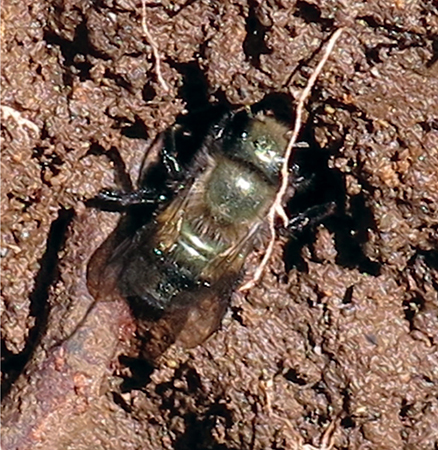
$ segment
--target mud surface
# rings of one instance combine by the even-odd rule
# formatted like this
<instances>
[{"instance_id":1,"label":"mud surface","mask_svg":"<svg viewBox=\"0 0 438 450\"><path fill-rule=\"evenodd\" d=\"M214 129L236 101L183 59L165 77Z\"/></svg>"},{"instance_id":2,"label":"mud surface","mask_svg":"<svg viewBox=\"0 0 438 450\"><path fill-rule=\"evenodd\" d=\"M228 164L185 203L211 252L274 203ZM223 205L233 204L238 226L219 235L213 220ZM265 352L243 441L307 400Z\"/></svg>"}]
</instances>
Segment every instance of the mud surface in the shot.
<instances>
[{"instance_id":1,"label":"mud surface","mask_svg":"<svg viewBox=\"0 0 438 450\"><path fill-rule=\"evenodd\" d=\"M10 1L2 2L2 343L4 403L3 448L116 449L280 449L303 448L373 449L436 449L438 444L438 296L438 9L435 2L249 1L163 1L149 4L146 21L161 56L161 69L168 91L158 82L152 49L141 28L141 3L128 0ZM104 187L114 186L114 167L123 168L135 178L148 141L174 123L179 113L203 108L207 101L239 107L253 104L274 93L288 95L292 106L317 62L324 43L339 26L346 29L317 84L308 105L302 139L329 152L329 163L342 191L342 212L285 252L281 241L260 285L245 296L236 293L220 330L201 346L189 351L171 347L155 369L140 361L128 361L129 339L134 326L124 303L101 303L81 322L92 301L85 284L87 261L116 225L119 215L87 208L83 203Z\"/></svg>"}]
</instances>

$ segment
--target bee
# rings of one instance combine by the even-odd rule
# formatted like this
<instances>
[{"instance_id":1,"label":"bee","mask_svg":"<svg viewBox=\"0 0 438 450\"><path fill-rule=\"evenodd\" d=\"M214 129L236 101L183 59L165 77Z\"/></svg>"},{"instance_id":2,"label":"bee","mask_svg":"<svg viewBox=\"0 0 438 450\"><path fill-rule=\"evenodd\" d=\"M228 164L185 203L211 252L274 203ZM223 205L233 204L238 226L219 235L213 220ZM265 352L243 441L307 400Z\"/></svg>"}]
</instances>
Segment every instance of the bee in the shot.
<instances>
[{"instance_id":1,"label":"bee","mask_svg":"<svg viewBox=\"0 0 438 450\"><path fill-rule=\"evenodd\" d=\"M141 175L138 189L127 192L104 191L97 197L100 201L130 211L116 231L95 253L88 266L88 288L97 300L119 295L126 300L134 316L138 319L137 336L143 357L153 360L174 343L191 348L201 343L217 330L225 313L232 293L241 281L247 257L267 234L267 214L273 203L278 190L289 128L271 112L242 110L225 114L210 130L199 149L184 170L169 142L172 132L159 136L154 146L159 149L168 181L159 189L147 186L147 176ZM142 210L138 206L154 209L148 219L137 221Z\"/></svg>"}]
</instances>

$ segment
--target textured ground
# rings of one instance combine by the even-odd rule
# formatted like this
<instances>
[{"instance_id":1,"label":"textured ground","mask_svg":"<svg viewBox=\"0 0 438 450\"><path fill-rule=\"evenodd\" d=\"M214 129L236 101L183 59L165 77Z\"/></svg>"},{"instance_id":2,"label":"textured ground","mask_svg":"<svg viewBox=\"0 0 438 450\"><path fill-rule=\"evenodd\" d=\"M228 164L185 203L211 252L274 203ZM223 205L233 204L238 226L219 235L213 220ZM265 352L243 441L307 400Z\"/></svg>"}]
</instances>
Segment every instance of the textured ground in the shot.
<instances>
[{"instance_id":1,"label":"textured ground","mask_svg":"<svg viewBox=\"0 0 438 450\"><path fill-rule=\"evenodd\" d=\"M157 82L153 54L141 26L141 3L128 0L39 0L27 1L7 0L2 3L2 244L2 344L4 401L3 449L287 449L331 446L338 449L436 449L438 444L438 295L438 10L435 2L399 0L391 3L382 1L165 1L152 3L146 8L148 28L157 42L168 92ZM270 94L285 93L292 103L314 67L323 44L339 26L346 29L313 92L306 114L306 136L330 153L329 163L343 193L344 213L321 227L302 245L294 244L284 258L281 241L260 285L245 296L236 294L221 329L206 343L190 351L173 348L162 357L156 370L141 362L126 362L133 325L125 303L100 303L77 328L92 299L85 286L88 259L116 225L119 215L87 208L83 203L104 187L114 186L114 167L124 166L134 178L149 140L174 123L179 113L201 107L205 100L237 107L254 104Z\"/></svg>"}]
</instances>

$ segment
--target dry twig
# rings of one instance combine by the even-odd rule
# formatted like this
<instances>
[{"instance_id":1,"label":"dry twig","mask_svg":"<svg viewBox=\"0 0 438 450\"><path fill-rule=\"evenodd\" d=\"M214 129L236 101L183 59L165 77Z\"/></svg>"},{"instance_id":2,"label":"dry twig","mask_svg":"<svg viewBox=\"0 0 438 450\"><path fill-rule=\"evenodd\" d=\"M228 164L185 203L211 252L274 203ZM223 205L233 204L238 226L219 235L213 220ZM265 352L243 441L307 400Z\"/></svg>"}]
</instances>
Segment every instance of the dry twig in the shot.
<instances>
[{"instance_id":1,"label":"dry twig","mask_svg":"<svg viewBox=\"0 0 438 450\"><path fill-rule=\"evenodd\" d=\"M302 124L302 117L305 104L317 79L333 50L336 43L343 31L340 27L331 37L328 43L321 60L312 74L306 86L302 92L299 98L296 110L296 115L293 132L286 148L283 165L281 171L281 183L273 204L268 213L268 219L270 234L270 240L265 252L263 259L255 271L251 279L240 288L239 291L245 291L254 287L259 280L272 255L276 238L275 222L278 215L282 220L285 227L289 220L283 206L289 181L289 164Z\"/></svg>"},{"instance_id":2,"label":"dry twig","mask_svg":"<svg viewBox=\"0 0 438 450\"><path fill-rule=\"evenodd\" d=\"M142 0L142 27L144 35L151 46L155 61L155 69L157 80L162 87L165 92L169 92L169 87L162 75L161 68L161 58L158 49L158 47L153 37L149 31L147 24L146 15L146 0Z\"/></svg>"}]
</instances>

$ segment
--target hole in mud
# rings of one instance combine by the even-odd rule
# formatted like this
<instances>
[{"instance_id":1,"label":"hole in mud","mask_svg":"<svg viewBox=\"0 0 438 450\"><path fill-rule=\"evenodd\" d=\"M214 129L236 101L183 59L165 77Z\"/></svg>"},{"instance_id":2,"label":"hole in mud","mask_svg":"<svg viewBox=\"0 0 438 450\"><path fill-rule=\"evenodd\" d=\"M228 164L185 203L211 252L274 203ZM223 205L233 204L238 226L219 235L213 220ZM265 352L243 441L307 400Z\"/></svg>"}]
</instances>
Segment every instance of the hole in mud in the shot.
<instances>
[{"instance_id":1,"label":"hole in mud","mask_svg":"<svg viewBox=\"0 0 438 450\"><path fill-rule=\"evenodd\" d=\"M124 399L120 394L113 392L112 394L113 402L117 405L121 407L125 412L130 413L132 412L132 408L131 407Z\"/></svg>"},{"instance_id":2,"label":"hole in mud","mask_svg":"<svg viewBox=\"0 0 438 450\"><path fill-rule=\"evenodd\" d=\"M411 332L414 328L414 321L415 317L419 312L423 310L425 303L424 298L416 296L409 299L403 300L403 307L405 318L409 323Z\"/></svg>"},{"instance_id":3,"label":"hole in mud","mask_svg":"<svg viewBox=\"0 0 438 450\"><path fill-rule=\"evenodd\" d=\"M152 82L147 82L144 86L142 90L142 97L145 102L148 102L152 100L156 97L156 91L154 87L151 83Z\"/></svg>"},{"instance_id":4,"label":"hole in mud","mask_svg":"<svg viewBox=\"0 0 438 450\"><path fill-rule=\"evenodd\" d=\"M340 423L343 428L353 428L356 426L355 422L352 417L348 416L344 418L343 418Z\"/></svg>"},{"instance_id":5,"label":"hole in mud","mask_svg":"<svg viewBox=\"0 0 438 450\"><path fill-rule=\"evenodd\" d=\"M297 384L301 386L307 385L307 381L302 377L299 374L295 369L289 369L284 375L285 379L292 382L292 383Z\"/></svg>"},{"instance_id":6,"label":"hole in mud","mask_svg":"<svg viewBox=\"0 0 438 450\"><path fill-rule=\"evenodd\" d=\"M103 56L97 54L90 45L88 37L88 30L86 22L82 21L76 28L74 37L72 41L63 38L54 33L52 30L46 29L44 31L44 39L48 45L54 45L59 47L65 62L64 66L70 69L69 71L63 74L64 82L67 85L71 85L73 80L73 75L78 75L81 81L84 81L90 78L90 71L93 66L85 57L89 54L98 57Z\"/></svg>"},{"instance_id":7,"label":"hole in mud","mask_svg":"<svg viewBox=\"0 0 438 450\"><path fill-rule=\"evenodd\" d=\"M151 376L154 370L154 366L149 362L143 359L127 357L123 355L119 357L120 364L130 369L131 373L129 377L127 376L122 377L123 379L120 389L122 393L129 392L133 390L137 390L141 389L145 387L149 384L151 380Z\"/></svg>"},{"instance_id":8,"label":"hole in mud","mask_svg":"<svg viewBox=\"0 0 438 450\"><path fill-rule=\"evenodd\" d=\"M399 415L401 419L405 418L409 416L409 413L412 407L412 406L406 399L402 399L401 407L400 410Z\"/></svg>"},{"instance_id":9,"label":"hole in mud","mask_svg":"<svg viewBox=\"0 0 438 450\"><path fill-rule=\"evenodd\" d=\"M147 139L148 137L148 129L142 120L138 117L136 117L134 123L126 126L122 127L122 135L128 137L128 138L139 139Z\"/></svg>"},{"instance_id":10,"label":"hole in mud","mask_svg":"<svg viewBox=\"0 0 438 450\"><path fill-rule=\"evenodd\" d=\"M243 45L243 49L247 58L256 68L260 67L260 56L264 54L269 54L273 52L266 46L265 40L265 36L270 27L263 25L257 14L257 5L251 2L248 16L246 19L246 36Z\"/></svg>"},{"instance_id":11,"label":"hole in mud","mask_svg":"<svg viewBox=\"0 0 438 450\"><path fill-rule=\"evenodd\" d=\"M302 18L305 22L310 23L320 23L323 27L324 31L333 28L333 19L325 19L321 17L321 11L316 5L302 1L298 1L296 5L296 11L294 14L295 17Z\"/></svg>"},{"instance_id":12,"label":"hole in mud","mask_svg":"<svg viewBox=\"0 0 438 450\"><path fill-rule=\"evenodd\" d=\"M241 326L245 326L244 322L242 318L243 308L239 307L235 307L231 306L230 308L232 313L232 318L238 322Z\"/></svg>"},{"instance_id":13,"label":"hole in mud","mask_svg":"<svg viewBox=\"0 0 438 450\"><path fill-rule=\"evenodd\" d=\"M343 300L342 298L342 303L345 304L350 304L352 301L353 294L354 288L354 286L349 286L346 291Z\"/></svg>"}]
</instances>

